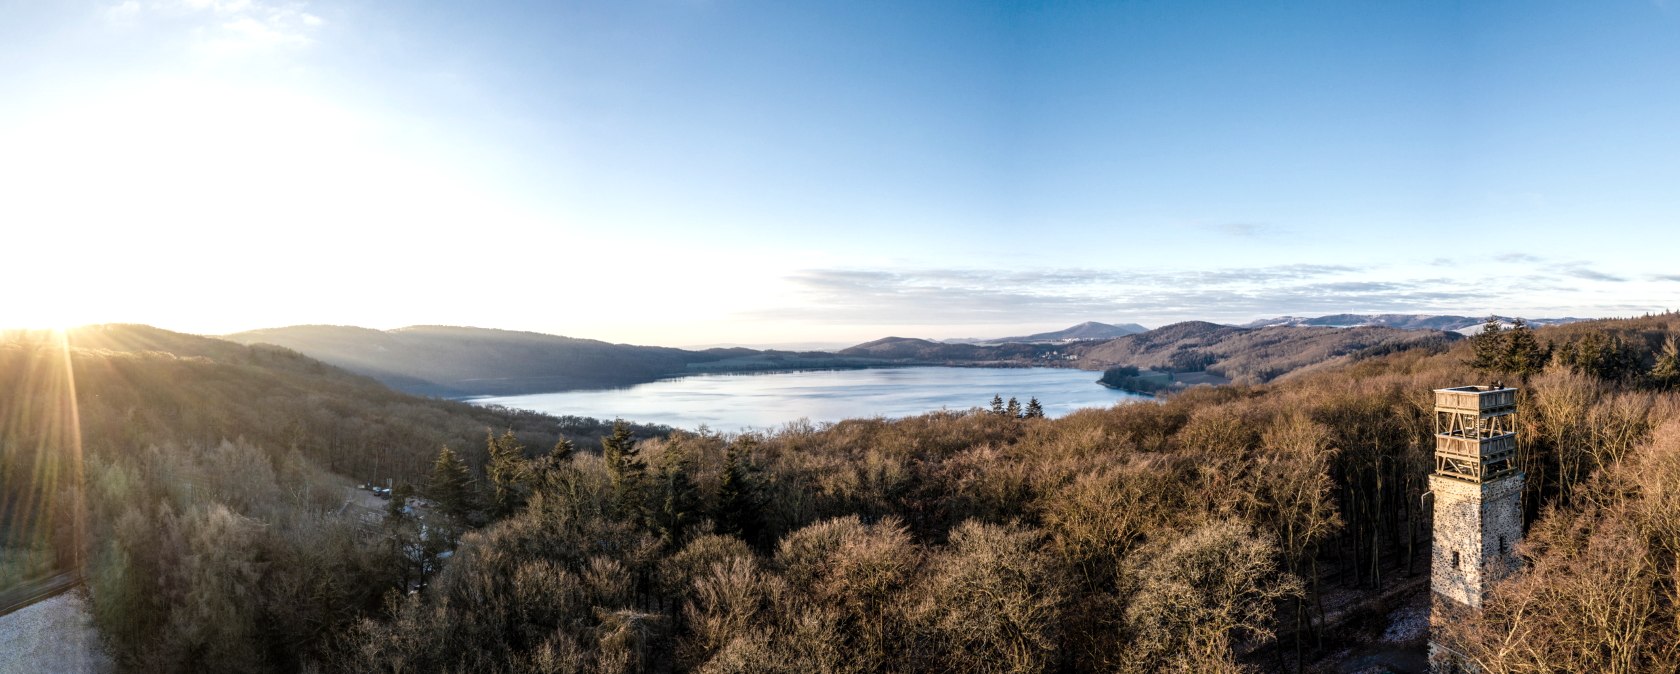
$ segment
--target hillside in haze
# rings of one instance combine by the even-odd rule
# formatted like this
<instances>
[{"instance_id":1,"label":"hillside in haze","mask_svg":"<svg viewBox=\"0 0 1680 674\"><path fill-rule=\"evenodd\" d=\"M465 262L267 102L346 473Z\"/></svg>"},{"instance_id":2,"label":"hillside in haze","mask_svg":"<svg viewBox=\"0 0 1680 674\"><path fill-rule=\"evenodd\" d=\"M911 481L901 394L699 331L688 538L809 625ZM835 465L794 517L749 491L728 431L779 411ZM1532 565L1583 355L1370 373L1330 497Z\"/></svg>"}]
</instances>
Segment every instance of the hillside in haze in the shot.
<instances>
[{"instance_id":1,"label":"hillside in haze","mask_svg":"<svg viewBox=\"0 0 1680 674\"><path fill-rule=\"evenodd\" d=\"M225 339L248 344L265 343L286 347L337 366L375 378L395 388L414 393L441 396L498 395L625 386L688 373L863 366L870 362L835 358L831 354L764 351L741 348L720 348L695 351L674 348L618 344L537 333L465 327L418 326L386 331L344 326L295 326L228 334Z\"/></svg>"},{"instance_id":2,"label":"hillside in haze","mask_svg":"<svg viewBox=\"0 0 1680 674\"><path fill-rule=\"evenodd\" d=\"M1084 340L1105 340L1148 331L1144 326L1133 323L1114 325L1092 321L1088 321L1064 329L1027 335L991 339L969 338L946 339L938 341L953 344L992 344L1015 343L1057 343Z\"/></svg>"},{"instance_id":3,"label":"hillside in haze","mask_svg":"<svg viewBox=\"0 0 1680 674\"><path fill-rule=\"evenodd\" d=\"M1456 333L1379 327L1338 328L1318 327L1283 327L1246 328L1195 321L1168 325L1154 330L1104 342L1076 344L1068 348L1079 357L1079 368L1100 369L1123 365L1179 371L1203 370L1237 381L1260 383L1299 370L1327 367L1342 362L1412 348L1440 349L1462 337Z\"/></svg>"},{"instance_id":4,"label":"hillside in haze","mask_svg":"<svg viewBox=\"0 0 1680 674\"><path fill-rule=\"evenodd\" d=\"M231 334L225 338L242 343L269 343L293 349L332 364L367 375L404 390L435 395L492 394L515 391L605 387L649 380L682 369L698 355L678 349L621 345L537 333L441 326L418 326L386 331L344 326L295 326Z\"/></svg>"}]
</instances>

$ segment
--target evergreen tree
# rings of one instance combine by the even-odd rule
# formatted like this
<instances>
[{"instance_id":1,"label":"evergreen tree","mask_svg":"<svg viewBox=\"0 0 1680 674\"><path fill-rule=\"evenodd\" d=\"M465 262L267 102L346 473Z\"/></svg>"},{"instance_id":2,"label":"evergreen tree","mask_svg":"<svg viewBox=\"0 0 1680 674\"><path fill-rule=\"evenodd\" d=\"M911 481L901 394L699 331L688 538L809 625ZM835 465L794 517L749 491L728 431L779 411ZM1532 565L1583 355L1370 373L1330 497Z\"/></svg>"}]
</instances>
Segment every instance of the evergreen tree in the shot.
<instances>
[{"instance_id":1,"label":"evergreen tree","mask_svg":"<svg viewBox=\"0 0 1680 674\"><path fill-rule=\"evenodd\" d=\"M611 435L602 438L603 456L619 511L635 522L641 522L645 514L645 492L646 464L640 456L639 450L627 424L622 420L616 420Z\"/></svg>"},{"instance_id":2,"label":"evergreen tree","mask_svg":"<svg viewBox=\"0 0 1680 674\"><path fill-rule=\"evenodd\" d=\"M446 445L441 450L435 462L427 491L438 511L451 521L454 526L465 526L472 507L472 476L464 461Z\"/></svg>"},{"instance_id":3,"label":"evergreen tree","mask_svg":"<svg viewBox=\"0 0 1680 674\"><path fill-rule=\"evenodd\" d=\"M575 453L576 449L574 444L568 438L561 436L548 456L555 462L569 462Z\"/></svg>"},{"instance_id":4,"label":"evergreen tree","mask_svg":"<svg viewBox=\"0 0 1680 674\"><path fill-rule=\"evenodd\" d=\"M761 504L756 484L748 467L744 465L741 455L745 450L750 450L750 441L744 440L728 448L719 490L717 520L721 532L735 535L751 543L756 541L761 531Z\"/></svg>"},{"instance_id":5,"label":"evergreen tree","mask_svg":"<svg viewBox=\"0 0 1680 674\"><path fill-rule=\"evenodd\" d=\"M1481 330L1470 338L1472 349L1472 358L1469 365L1478 370L1488 373L1502 372L1505 355L1504 329L1497 317L1490 316Z\"/></svg>"},{"instance_id":6,"label":"evergreen tree","mask_svg":"<svg viewBox=\"0 0 1680 674\"><path fill-rule=\"evenodd\" d=\"M997 415L1001 415L1005 414L1004 402L1000 394L996 394L991 402L991 412Z\"/></svg>"},{"instance_id":7,"label":"evergreen tree","mask_svg":"<svg viewBox=\"0 0 1680 674\"><path fill-rule=\"evenodd\" d=\"M1650 377L1654 385L1661 389L1670 389L1680 384L1680 343L1674 335L1669 335L1650 372Z\"/></svg>"},{"instance_id":8,"label":"evergreen tree","mask_svg":"<svg viewBox=\"0 0 1680 674\"><path fill-rule=\"evenodd\" d=\"M1528 377L1539 372L1552 357L1551 349L1541 345L1528 325L1522 319L1514 319L1512 328L1504 328L1497 318L1491 317L1480 332L1471 338L1473 356L1469 364L1474 368L1489 374L1517 374L1526 381ZM1566 358L1574 358L1578 356L1572 355Z\"/></svg>"},{"instance_id":9,"label":"evergreen tree","mask_svg":"<svg viewBox=\"0 0 1680 674\"><path fill-rule=\"evenodd\" d=\"M660 477L661 496L657 522L662 536L670 545L680 541L684 530L699 507L699 495L689 476L690 463L686 453L679 447L673 447L668 453Z\"/></svg>"},{"instance_id":10,"label":"evergreen tree","mask_svg":"<svg viewBox=\"0 0 1680 674\"><path fill-rule=\"evenodd\" d=\"M530 467L524 456L524 448L510 428L500 438L487 433L488 462L486 466L486 475L490 482L492 516L496 518L505 517L514 513L524 504L529 492Z\"/></svg>"},{"instance_id":11,"label":"evergreen tree","mask_svg":"<svg viewBox=\"0 0 1680 674\"><path fill-rule=\"evenodd\" d=\"M1528 377L1539 372L1550 358L1550 351L1540 345L1531 328L1521 319L1516 319L1512 328L1503 332L1501 366L1501 370L1519 375L1526 381Z\"/></svg>"},{"instance_id":12,"label":"evergreen tree","mask_svg":"<svg viewBox=\"0 0 1680 674\"><path fill-rule=\"evenodd\" d=\"M1005 415L1014 418L1019 418L1022 414L1022 409L1018 400L1013 396L1009 398L1005 412Z\"/></svg>"},{"instance_id":13,"label":"evergreen tree","mask_svg":"<svg viewBox=\"0 0 1680 674\"><path fill-rule=\"evenodd\" d=\"M555 488L563 473L571 469L571 461L576 451L575 445L563 435L547 455L529 463L529 483L531 491L548 490Z\"/></svg>"},{"instance_id":14,"label":"evergreen tree","mask_svg":"<svg viewBox=\"0 0 1680 674\"><path fill-rule=\"evenodd\" d=\"M1025 414L1026 418L1044 418L1045 414L1042 405L1035 397L1031 397L1026 407Z\"/></svg>"},{"instance_id":15,"label":"evergreen tree","mask_svg":"<svg viewBox=\"0 0 1680 674\"><path fill-rule=\"evenodd\" d=\"M1628 381L1645 372L1641 356L1638 350L1613 333L1592 332L1578 339L1571 339L1558 349L1555 357L1558 363L1569 367L1572 371L1612 381Z\"/></svg>"}]
</instances>

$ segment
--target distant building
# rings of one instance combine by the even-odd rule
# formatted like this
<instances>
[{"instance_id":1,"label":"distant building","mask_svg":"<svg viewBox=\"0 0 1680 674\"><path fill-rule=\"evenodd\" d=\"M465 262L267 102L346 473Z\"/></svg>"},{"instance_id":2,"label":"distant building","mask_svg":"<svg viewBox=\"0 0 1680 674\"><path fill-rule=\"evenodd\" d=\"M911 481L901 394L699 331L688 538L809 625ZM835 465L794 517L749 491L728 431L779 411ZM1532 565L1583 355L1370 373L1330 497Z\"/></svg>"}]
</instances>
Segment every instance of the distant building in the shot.
<instances>
[{"instance_id":1,"label":"distant building","mask_svg":"<svg viewBox=\"0 0 1680 674\"><path fill-rule=\"evenodd\" d=\"M1453 646L1442 638L1441 627L1467 612L1479 610L1489 586L1515 566L1514 550L1522 535L1521 493L1525 477L1517 468L1515 431L1516 389L1494 386L1467 386L1435 390L1435 469L1428 479L1434 502L1432 555L1430 668L1433 673L1471 672Z\"/></svg>"}]
</instances>

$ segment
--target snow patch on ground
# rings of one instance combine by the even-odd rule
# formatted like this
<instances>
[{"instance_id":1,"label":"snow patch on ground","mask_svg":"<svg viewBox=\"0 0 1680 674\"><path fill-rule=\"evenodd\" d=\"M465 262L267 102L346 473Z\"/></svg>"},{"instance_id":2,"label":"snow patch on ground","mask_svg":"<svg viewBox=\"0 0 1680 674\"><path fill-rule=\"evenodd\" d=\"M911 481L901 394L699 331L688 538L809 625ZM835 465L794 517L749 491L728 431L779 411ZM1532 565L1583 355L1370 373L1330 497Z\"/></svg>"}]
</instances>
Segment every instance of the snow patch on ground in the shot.
<instances>
[{"instance_id":1,"label":"snow patch on ground","mask_svg":"<svg viewBox=\"0 0 1680 674\"><path fill-rule=\"evenodd\" d=\"M1429 631L1429 608L1426 602L1413 600L1395 609L1388 617L1389 623L1380 640L1385 643L1404 644L1414 643L1426 639Z\"/></svg>"}]
</instances>

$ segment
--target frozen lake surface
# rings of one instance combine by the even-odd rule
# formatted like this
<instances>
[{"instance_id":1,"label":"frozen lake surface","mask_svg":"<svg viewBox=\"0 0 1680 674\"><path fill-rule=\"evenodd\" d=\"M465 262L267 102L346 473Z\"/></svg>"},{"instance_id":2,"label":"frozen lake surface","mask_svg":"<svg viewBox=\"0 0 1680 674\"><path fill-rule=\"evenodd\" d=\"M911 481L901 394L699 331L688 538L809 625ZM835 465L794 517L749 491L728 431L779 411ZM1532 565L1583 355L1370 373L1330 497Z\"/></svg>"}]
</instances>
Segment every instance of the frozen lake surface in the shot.
<instances>
[{"instance_id":1,"label":"frozen lake surface","mask_svg":"<svg viewBox=\"0 0 1680 674\"><path fill-rule=\"evenodd\" d=\"M502 405L554 414L628 420L691 429L704 425L713 430L731 432L746 428L769 429L802 418L815 422L833 422L849 418L884 416L894 418L941 410L959 410L989 406L992 396L1017 397L1023 406L1036 395L1050 417L1059 417L1079 408L1100 407L1149 398L1097 385L1098 372L1052 368L998 368L910 367L896 368L744 374L708 374L656 381L626 388L475 398L472 403Z\"/></svg>"}]
</instances>

